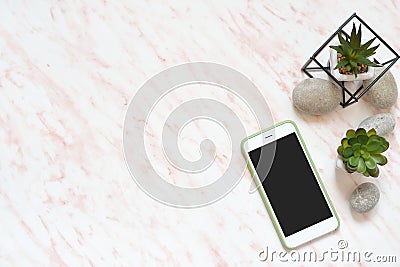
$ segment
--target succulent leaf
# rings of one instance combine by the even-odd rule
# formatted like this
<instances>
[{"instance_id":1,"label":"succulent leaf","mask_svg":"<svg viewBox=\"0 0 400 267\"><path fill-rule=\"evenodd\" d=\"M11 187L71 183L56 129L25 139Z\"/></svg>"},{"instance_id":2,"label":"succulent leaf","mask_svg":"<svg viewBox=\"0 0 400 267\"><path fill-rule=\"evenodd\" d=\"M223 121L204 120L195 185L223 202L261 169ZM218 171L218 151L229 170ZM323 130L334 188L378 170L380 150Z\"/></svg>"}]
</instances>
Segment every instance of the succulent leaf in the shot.
<instances>
[{"instance_id":1,"label":"succulent leaf","mask_svg":"<svg viewBox=\"0 0 400 267\"><path fill-rule=\"evenodd\" d=\"M373 128L371 129L367 132L368 137L373 136L371 135L376 135L376 130Z\"/></svg>"},{"instance_id":2,"label":"succulent leaf","mask_svg":"<svg viewBox=\"0 0 400 267\"><path fill-rule=\"evenodd\" d=\"M353 155L353 149L352 151L351 147L346 147L343 152L342 156L346 158L347 158Z\"/></svg>"},{"instance_id":3,"label":"succulent leaf","mask_svg":"<svg viewBox=\"0 0 400 267\"><path fill-rule=\"evenodd\" d=\"M350 63L346 60L342 60L342 61L338 63L334 69L338 69Z\"/></svg>"},{"instance_id":4,"label":"succulent leaf","mask_svg":"<svg viewBox=\"0 0 400 267\"><path fill-rule=\"evenodd\" d=\"M368 57L374 54L377 49L380 45L379 43L378 45L371 48L369 48L365 50L361 50L359 53L359 55L366 57Z\"/></svg>"},{"instance_id":5,"label":"succulent leaf","mask_svg":"<svg viewBox=\"0 0 400 267\"><path fill-rule=\"evenodd\" d=\"M357 36L355 24L353 21L353 27L351 32L350 43L351 47L359 47L359 44L357 44Z\"/></svg>"},{"instance_id":6,"label":"succulent leaf","mask_svg":"<svg viewBox=\"0 0 400 267\"><path fill-rule=\"evenodd\" d=\"M386 164L387 164L387 158L384 156L380 154L372 154L371 157L377 164L382 166Z\"/></svg>"},{"instance_id":7,"label":"succulent leaf","mask_svg":"<svg viewBox=\"0 0 400 267\"><path fill-rule=\"evenodd\" d=\"M372 154L379 154L385 152L387 150L384 146L380 144L377 149L370 151L368 151Z\"/></svg>"},{"instance_id":8,"label":"succulent leaf","mask_svg":"<svg viewBox=\"0 0 400 267\"><path fill-rule=\"evenodd\" d=\"M368 143L372 142L374 140L380 140L381 138L381 137L375 134L370 136L369 135L369 139Z\"/></svg>"},{"instance_id":9,"label":"succulent leaf","mask_svg":"<svg viewBox=\"0 0 400 267\"><path fill-rule=\"evenodd\" d=\"M361 155L364 159L368 159L370 157L370 153L366 152L365 152Z\"/></svg>"},{"instance_id":10,"label":"succulent leaf","mask_svg":"<svg viewBox=\"0 0 400 267\"><path fill-rule=\"evenodd\" d=\"M361 25L360 23L358 31L355 38L356 40L356 47L361 47L361 38L362 34L361 29ZM353 29L355 29L355 25L353 22Z\"/></svg>"},{"instance_id":11,"label":"succulent leaf","mask_svg":"<svg viewBox=\"0 0 400 267\"><path fill-rule=\"evenodd\" d=\"M365 43L366 44L361 45L360 49L363 50L369 49L367 48L375 41L376 37L375 37L371 39Z\"/></svg>"},{"instance_id":12,"label":"succulent leaf","mask_svg":"<svg viewBox=\"0 0 400 267\"><path fill-rule=\"evenodd\" d=\"M358 142L362 145L363 145L367 144L368 140L368 136L365 134L360 134L362 135L358 135L357 138Z\"/></svg>"},{"instance_id":13,"label":"succulent leaf","mask_svg":"<svg viewBox=\"0 0 400 267\"><path fill-rule=\"evenodd\" d=\"M358 165L359 159L359 157L353 156L349 158L349 164L354 167Z\"/></svg>"},{"instance_id":14,"label":"succulent leaf","mask_svg":"<svg viewBox=\"0 0 400 267\"><path fill-rule=\"evenodd\" d=\"M341 33L338 33L338 37L339 41L342 46L347 45L348 48L349 46L348 42L344 39ZM343 48L345 48L344 46Z\"/></svg>"},{"instance_id":15,"label":"succulent leaf","mask_svg":"<svg viewBox=\"0 0 400 267\"><path fill-rule=\"evenodd\" d=\"M341 46L330 46L330 48L331 48L338 52L342 54L344 54L344 52Z\"/></svg>"},{"instance_id":16,"label":"succulent leaf","mask_svg":"<svg viewBox=\"0 0 400 267\"><path fill-rule=\"evenodd\" d=\"M351 146L356 145L354 144L359 143L356 137L351 137L353 138L348 139L348 144Z\"/></svg>"},{"instance_id":17,"label":"succulent leaf","mask_svg":"<svg viewBox=\"0 0 400 267\"><path fill-rule=\"evenodd\" d=\"M354 167L350 166L348 162L347 163L345 166L345 168L349 173L353 173L357 170L356 167Z\"/></svg>"},{"instance_id":18,"label":"succulent leaf","mask_svg":"<svg viewBox=\"0 0 400 267\"><path fill-rule=\"evenodd\" d=\"M385 139L383 139L382 142L385 149L385 152L389 147L389 142Z\"/></svg>"},{"instance_id":19,"label":"succulent leaf","mask_svg":"<svg viewBox=\"0 0 400 267\"><path fill-rule=\"evenodd\" d=\"M377 140L373 140L368 143L367 144L367 151L371 152L377 150L381 145L381 143Z\"/></svg>"},{"instance_id":20,"label":"succulent leaf","mask_svg":"<svg viewBox=\"0 0 400 267\"><path fill-rule=\"evenodd\" d=\"M368 172L370 176L374 177L378 177L379 175L379 169L377 166L375 169L371 170L367 169L367 173Z\"/></svg>"},{"instance_id":21,"label":"succulent leaf","mask_svg":"<svg viewBox=\"0 0 400 267\"><path fill-rule=\"evenodd\" d=\"M359 143L355 143L357 144L352 145L353 150L355 151L360 150L362 145Z\"/></svg>"},{"instance_id":22,"label":"succulent leaf","mask_svg":"<svg viewBox=\"0 0 400 267\"><path fill-rule=\"evenodd\" d=\"M368 66L378 67L381 66L372 62L367 58L363 56L359 56L356 60L358 61L358 63L364 64Z\"/></svg>"},{"instance_id":23,"label":"succulent leaf","mask_svg":"<svg viewBox=\"0 0 400 267\"><path fill-rule=\"evenodd\" d=\"M359 160L357 168L357 172L362 173L364 173L366 170L366 166L365 162L363 158L359 158Z\"/></svg>"},{"instance_id":24,"label":"succulent leaf","mask_svg":"<svg viewBox=\"0 0 400 267\"><path fill-rule=\"evenodd\" d=\"M348 139L344 138L343 138L341 142L342 146L345 148L349 146L348 141Z\"/></svg>"},{"instance_id":25,"label":"succulent leaf","mask_svg":"<svg viewBox=\"0 0 400 267\"><path fill-rule=\"evenodd\" d=\"M365 164L368 170L369 169L375 169L377 166L376 162L371 158L370 157L366 159L365 160Z\"/></svg>"},{"instance_id":26,"label":"succulent leaf","mask_svg":"<svg viewBox=\"0 0 400 267\"><path fill-rule=\"evenodd\" d=\"M351 138L351 137L355 136L355 131L353 129L349 129L348 131L347 129L346 136L347 138Z\"/></svg>"},{"instance_id":27,"label":"succulent leaf","mask_svg":"<svg viewBox=\"0 0 400 267\"><path fill-rule=\"evenodd\" d=\"M381 65L375 63L367 58L374 55L376 51L380 44L373 47L369 48L376 39L376 36L363 44L361 44L361 38L362 34L361 29L361 23L357 31L356 27L354 22L353 27L351 32L350 37L343 37L342 33L338 33L338 37L340 45L330 47L342 55L342 59L335 67L335 69L339 69L345 67L346 71L348 72L352 71L356 78L359 72L358 67L363 64L367 66L374 67L381 67Z\"/></svg>"},{"instance_id":28,"label":"succulent leaf","mask_svg":"<svg viewBox=\"0 0 400 267\"><path fill-rule=\"evenodd\" d=\"M355 75L356 78L358 73L358 68L354 68L353 71Z\"/></svg>"},{"instance_id":29,"label":"succulent leaf","mask_svg":"<svg viewBox=\"0 0 400 267\"><path fill-rule=\"evenodd\" d=\"M363 134L367 134L366 130L362 128L358 128L355 133L357 137L358 136Z\"/></svg>"}]
</instances>

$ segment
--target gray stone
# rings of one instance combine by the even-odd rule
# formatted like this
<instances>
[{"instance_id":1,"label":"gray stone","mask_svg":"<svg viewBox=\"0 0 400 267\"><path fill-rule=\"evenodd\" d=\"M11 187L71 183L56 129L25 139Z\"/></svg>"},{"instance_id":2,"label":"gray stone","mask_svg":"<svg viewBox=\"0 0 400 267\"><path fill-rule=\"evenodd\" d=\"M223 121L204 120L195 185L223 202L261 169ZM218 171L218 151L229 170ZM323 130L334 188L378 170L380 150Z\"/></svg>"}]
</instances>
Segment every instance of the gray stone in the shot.
<instances>
[{"instance_id":1,"label":"gray stone","mask_svg":"<svg viewBox=\"0 0 400 267\"><path fill-rule=\"evenodd\" d=\"M396 121L393 115L392 115L388 113L383 113L375 115L374 115L367 118L361 122L358 128L363 128L367 130L367 131L373 128L376 130L377 134L383 136L393 131L395 127Z\"/></svg>"},{"instance_id":2,"label":"gray stone","mask_svg":"<svg viewBox=\"0 0 400 267\"><path fill-rule=\"evenodd\" d=\"M392 107L396 103L398 95L398 90L396 82L394 77L390 71L388 71L371 87L365 95L367 100L374 106L378 108L384 109ZM363 81L363 85L365 89L382 71L382 69L375 69L375 74L373 78Z\"/></svg>"},{"instance_id":3,"label":"gray stone","mask_svg":"<svg viewBox=\"0 0 400 267\"><path fill-rule=\"evenodd\" d=\"M319 115L327 113L334 110L339 104L341 100L341 90L329 81L323 79L317 78L312 78L303 80L300 84L295 87L292 94L292 98L294 106L301 111L310 114Z\"/></svg>"},{"instance_id":4,"label":"gray stone","mask_svg":"<svg viewBox=\"0 0 400 267\"><path fill-rule=\"evenodd\" d=\"M365 213L371 210L378 202L380 197L380 193L378 187L374 184L370 182L366 182L359 185L353 192L350 198L350 204L351 206L356 212L361 213Z\"/></svg>"}]
</instances>

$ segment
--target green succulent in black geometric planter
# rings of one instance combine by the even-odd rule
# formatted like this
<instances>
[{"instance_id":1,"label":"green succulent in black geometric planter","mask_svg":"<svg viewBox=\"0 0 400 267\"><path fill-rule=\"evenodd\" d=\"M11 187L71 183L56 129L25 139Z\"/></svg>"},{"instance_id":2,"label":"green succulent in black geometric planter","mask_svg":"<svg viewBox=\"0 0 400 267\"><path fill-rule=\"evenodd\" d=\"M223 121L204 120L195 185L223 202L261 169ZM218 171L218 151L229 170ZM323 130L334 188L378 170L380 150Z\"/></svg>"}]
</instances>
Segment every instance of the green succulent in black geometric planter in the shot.
<instances>
[{"instance_id":1,"label":"green succulent in black geometric planter","mask_svg":"<svg viewBox=\"0 0 400 267\"><path fill-rule=\"evenodd\" d=\"M387 164L387 158L381 154L389 148L389 142L384 137L377 135L374 129L369 130L368 132L362 128L356 130L350 129L346 132L346 136L341 140L341 144L337 149L338 156L340 160L341 165L338 164L338 167L343 169L350 173L359 173L367 177L379 177L379 170L378 165L382 166Z\"/></svg>"},{"instance_id":2,"label":"green succulent in black geometric planter","mask_svg":"<svg viewBox=\"0 0 400 267\"><path fill-rule=\"evenodd\" d=\"M339 44L330 46L331 49L330 56L331 73L340 81L350 81L371 79L374 75L374 71L373 67L381 67L383 65L377 64L370 60L370 57L376 53L376 51L380 44L373 47L369 47L375 41L376 37L362 43L361 23L357 32L355 24L354 22L350 36L344 36L339 32L338 34Z\"/></svg>"}]
</instances>

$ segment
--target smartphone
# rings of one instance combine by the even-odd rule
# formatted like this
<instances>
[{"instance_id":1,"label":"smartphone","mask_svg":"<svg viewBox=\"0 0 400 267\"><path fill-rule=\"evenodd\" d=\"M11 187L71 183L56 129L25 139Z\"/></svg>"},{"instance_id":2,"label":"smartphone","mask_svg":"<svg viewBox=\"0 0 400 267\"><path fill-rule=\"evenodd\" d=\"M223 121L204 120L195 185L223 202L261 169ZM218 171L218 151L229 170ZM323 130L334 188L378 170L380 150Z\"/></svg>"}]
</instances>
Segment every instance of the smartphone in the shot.
<instances>
[{"instance_id":1,"label":"smartphone","mask_svg":"<svg viewBox=\"0 0 400 267\"><path fill-rule=\"evenodd\" d=\"M257 133L243 140L241 144L242 151L254 180L283 246L288 249L292 249L338 228L340 224L339 219L308 152L296 125L291 121L285 121L270 128Z\"/></svg>"}]
</instances>

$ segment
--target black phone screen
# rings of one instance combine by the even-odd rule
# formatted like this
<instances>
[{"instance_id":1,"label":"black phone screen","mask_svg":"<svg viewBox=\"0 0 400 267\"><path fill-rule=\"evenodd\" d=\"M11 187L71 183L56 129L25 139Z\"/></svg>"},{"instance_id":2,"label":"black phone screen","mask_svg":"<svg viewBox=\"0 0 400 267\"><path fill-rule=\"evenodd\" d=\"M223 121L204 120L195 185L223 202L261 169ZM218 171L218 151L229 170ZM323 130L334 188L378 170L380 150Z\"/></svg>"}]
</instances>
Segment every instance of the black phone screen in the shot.
<instances>
[{"instance_id":1,"label":"black phone screen","mask_svg":"<svg viewBox=\"0 0 400 267\"><path fill-rule=\"evenodd\" d=\"M273 142L265 145L249 152L250 158L262 183L262 184L273 210L286 237L333 216L323 194L304 152L295 133L292 133ZM275 153L270 170L265 177L260 177L259 171L257 171L257 166L264 163L259 161L261 150L271 151L269 147L276 144Z\"/></svg>"}]
</instances>

